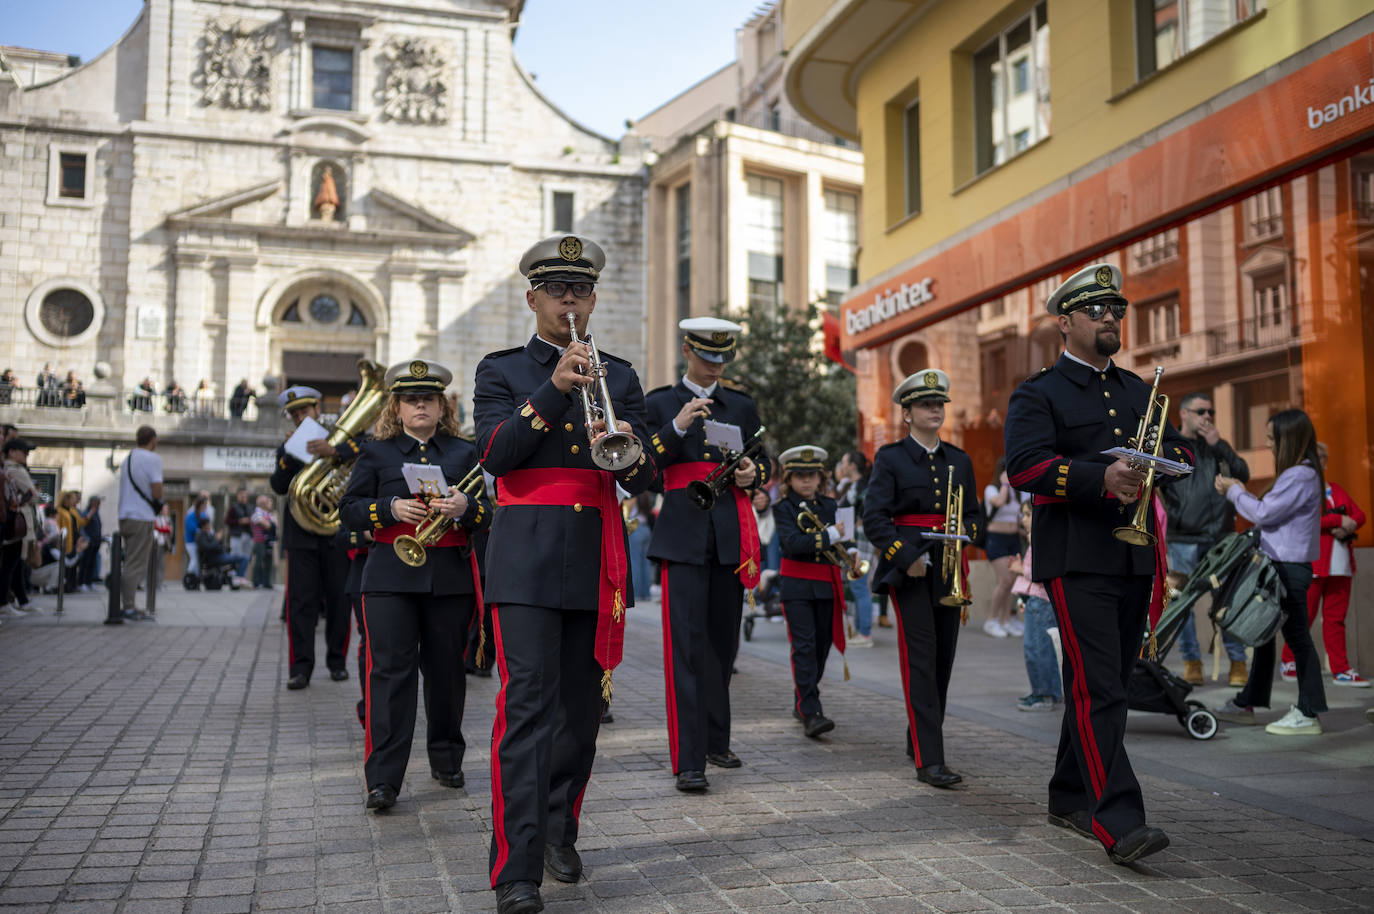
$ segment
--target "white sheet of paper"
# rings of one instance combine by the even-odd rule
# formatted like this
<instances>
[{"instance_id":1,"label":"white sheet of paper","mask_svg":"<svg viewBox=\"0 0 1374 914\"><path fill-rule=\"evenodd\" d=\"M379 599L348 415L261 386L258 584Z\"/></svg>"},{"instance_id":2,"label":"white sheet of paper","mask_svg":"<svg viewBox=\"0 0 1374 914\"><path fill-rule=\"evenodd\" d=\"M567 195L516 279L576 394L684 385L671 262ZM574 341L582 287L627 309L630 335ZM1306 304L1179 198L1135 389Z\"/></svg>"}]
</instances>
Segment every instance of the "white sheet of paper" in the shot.
<instances>
[{"instance_id":1,"label":"white sheet of paper","mask_svg":"<svg viewBox=\"0 0 1374 914\"><path fill-rule=\"evenodd\" d=\"M284 447L287 453L306 464L311 463L317 458L307 450L307 442L328 438L328 430L316 420L307 416L297 427L295 431L285 442Z\"/></svg>"},{"instance_id":2,"label":"white sheet of paper","mask_svg":"<svg viewBox=\"0 0 1374 914\"><path fill-rule=\"evenodd\" d=\"M735 453L742 451L744 447L742 432L738 425L705 419L703 423L706 443L715 447Z\"/></svg>"},{"instance_id":3,"label":"white sheet of paper","mask_svg":"<svg viewBox=\"0 0 1374 914\"><path fill-rule=\"evenodd\" d=\"M855 508L852 506L838 507L836 513L836 522L837 526L842 525L845 539L853 539L855 534Z\"/></svg>"},{"instance_id":4,"label":"white sheet of paper","mask_svg":"<svg viewBox=\"0 0 1374 914\"><path fill-rule=\"evenodd\" d=\"M1105 455L1135 460L1154 465L1157 472L1161 472L1174 477L1181 477L1192 473L1194 469L1190 465L1172 460L1161 456L1157 457L1148 453L1124 447L1115 447L1101 452Z\"/></svg>"},{"instance_id":5,"label":"white sheet of paper","mask_svg":"<svg viewBox=\"0 0 1374 914\"><path fill-rule=\"evenodd\" d=\"M404 477L412 494L419 496L427 495L437 497L442 497L446 495L449 487L440 468L431 464L405 463L402 468Z\"/></svg>"}]
</instances>

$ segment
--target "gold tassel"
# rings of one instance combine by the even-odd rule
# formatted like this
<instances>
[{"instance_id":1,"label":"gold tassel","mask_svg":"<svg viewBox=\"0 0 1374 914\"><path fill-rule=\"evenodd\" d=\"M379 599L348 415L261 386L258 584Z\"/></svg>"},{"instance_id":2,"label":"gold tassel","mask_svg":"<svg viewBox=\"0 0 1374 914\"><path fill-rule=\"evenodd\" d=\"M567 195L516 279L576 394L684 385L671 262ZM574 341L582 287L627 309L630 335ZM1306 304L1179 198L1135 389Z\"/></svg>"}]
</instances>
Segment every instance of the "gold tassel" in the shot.
<instances>
[{"instance_id":1,"label":"gold tassel","mask_svg":"<svg viewBox=\"0 0 1374 914\"><path fill-rule=\"evenodd\" d=\"M968 621L969 614L968 610L967 605L961 606L961 626L966 626Z\"/></svg>"},{"instance_id":2,"label":"gold tassel","mask_svg":"<svg viewBox=\"0 0 1374 914\"><path fill-rule=\"evenodd\" d=\"M601 681L601 695L603 703L610 704L613 692L612 679L612 670L605 669Z\"/></svg>"},{"instance_id":3,"label":"gold tassel","mask_svg":"<svg viewBox=\"0 0 1374 914\"><path fill-rule=\"evenodd\" d=\"M1149 632L1148 647L1148 659L1153 662L1157 661L1158 657L1158 648L1155 629L1152 625Z\"/></svg>"},{"instance_id":4,"label":"gold tassel","mask_svg":"<svg viewBox=\"0 0 1374 914\"><path fill-rule=\"evenodd\" d=\"M615 593L613 609L613 621L617 623L621 622L624 618L625 608L622 590L617 590Z\"/></svg>"},{"instance_id":5,"label":"gold tassel","mask_svg":"<svg viewBox=\"0 0 1374 914\"><path fill-rule=\"evenodd\" d=\"M850 671L847 663L847 659L842 652L842 658L844 673L844 681L850 681Z\"/></svg>"},{"instance_id":6,"label":"gold tassel","mask_svg":"<svg viewBox=\"0 0 1374 914\"><path fill-rule=\"evenodd\" d=\"M479 619L479 641L476 654L476 666L479 668L485 668L484 655L484 651L486 642L485 635L485 630Z\"/></svg>"},{"instance_id":7,"label":"gold tassel","mask_svg":"<svg viewBox=\"0 0 1374 914\"><path fill-rule=\"evenodd\" d=\"M742 570L747 570L748 574L753 576L757 571L757 565L751 556L742 563L734 570L734 574L738 575ZM753 588L746 586L746 598L750 608L751 612L756 611L756 605Z\"/></svg>"}]
</instances>

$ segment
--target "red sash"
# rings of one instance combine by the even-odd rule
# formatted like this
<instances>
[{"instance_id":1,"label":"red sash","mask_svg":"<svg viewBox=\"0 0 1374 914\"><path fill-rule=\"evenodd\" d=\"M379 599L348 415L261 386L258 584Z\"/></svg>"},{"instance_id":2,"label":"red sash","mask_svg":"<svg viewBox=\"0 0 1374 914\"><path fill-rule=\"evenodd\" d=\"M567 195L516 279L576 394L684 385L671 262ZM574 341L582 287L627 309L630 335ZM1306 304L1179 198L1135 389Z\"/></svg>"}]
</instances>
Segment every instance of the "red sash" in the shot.
<instances>
[{"instance_id":1,"label":"red sash","mask_svg":"<svg viewBox=\"0 0 1374 914\"><path fill-rule=\"evenodd\" d=\"M602 686L603 700L609 701L611 696L611 672L620 662L623 652L625 616L624 585L627 569L622 516L618 503L614 476L608 471L570 468L532 468L511 471L500 477L498 488L498 506L566 506L583 505L601 511L602 534L595 658L603 669Z\"/></svg>"},{"instance_id":2,"label":"red sash","mask_svg":"<svg viewBox=\"0 0 1374 914\"><path fill-rule=\"evenodd\" d=\"M476 605L476 611L471 622L481 628L484 610L484 601L478 564L475 550L468 552ZM426 546L426 550L436 548L455 548L468 545L469 541L468 531L455 523L432 545ZM417 529L409 524L397 523L373 532L373 542L379 544L393 544L401 535L414 536ZM478 645L477 663L481 666L484 650L484 638Z\"/></svg>"},{"instance_id":3,"label":"red sash","mask_svg":"<svg viewBox=\"0 0 1374 914\"><path fill-rule=\"evenodd\" d=\"M892 517L895 526L911 526L935 528L930 532L944 532L945 518L944 514L905 514ZM965 549L961 550L961 569L965 584L965 591L971 594L968 584L969 562L967 550L967 543Z\"/></svg>"},{"instance_id":4,"label":"red sash","mask_svg":"<svg viewBox=\"0 0 1374 914\"><path fill-rule=\"evenodd\" d=\"M760 576L762 555L755 513L749 497L742 489L732 484L729 489L734 498L739 522L740 561L736 571L745 589L751 591L757 586ZM674 464L664 468L665 492L685 488L690 482L704 480L718 465L710 462L696 461Z\"/></svg>"},{"instance_id":5,"label":"red sash","mask_svg":"<svg viewBox=\"0 0 1374 914\"><path fill-rule=\"evenodd\" d=\"M831 583L833 599L832 642L842 655L846 648L845 608L844 589L841 568L828 562L819 563L783 557L780 568L782 576L814 581Z\"/></svg>"}]
</instances>

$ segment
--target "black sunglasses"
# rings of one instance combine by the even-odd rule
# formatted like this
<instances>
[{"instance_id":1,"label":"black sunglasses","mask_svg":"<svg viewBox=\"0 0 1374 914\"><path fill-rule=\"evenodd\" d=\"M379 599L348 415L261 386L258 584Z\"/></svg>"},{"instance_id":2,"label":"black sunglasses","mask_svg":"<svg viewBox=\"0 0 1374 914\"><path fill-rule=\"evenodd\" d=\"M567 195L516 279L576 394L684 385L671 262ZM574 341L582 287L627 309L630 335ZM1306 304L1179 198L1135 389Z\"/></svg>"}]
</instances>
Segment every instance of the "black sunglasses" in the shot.
<instances>
[{"instance_id":1,"label":"black sunglasses","mask_svg":"<svg viewBox=\"0 0 1374 914\"><path fill-rule=\"evenodd\" d=\"M551 296L555 298L561 298L570 288L575 298L585 299L590 297L594 288L594 283L582 281L575 282L549 281L535 284L533 288L537 289L542 288Z\"/></svg>"},{"instance_id":2,"label":"black sunglasses","mask_svg":"<svg viewBox=\"0 0 1374 914\"><path fill-rule=\"evenodd\" d=\"M1118 320L1124 318L1128 305L1123 301L1113 301L1108 303L1094 302L1084 304L1070 310L1070 312L1081 312L1092 321L1097 321L1102 319L1108 311Z\"/></svg>"},{"instance_id":3,"label":"black sunglasses","mask_svg":"<svg viewBox=\"0 0 1374 914\"><path fill-rule=\"evenodd\" d=\"M1192 412L1198 415L1215 416L1216 410L1213 408L1200 409L1190 408L1186 411Z\"/></svg>"}]
</instances>

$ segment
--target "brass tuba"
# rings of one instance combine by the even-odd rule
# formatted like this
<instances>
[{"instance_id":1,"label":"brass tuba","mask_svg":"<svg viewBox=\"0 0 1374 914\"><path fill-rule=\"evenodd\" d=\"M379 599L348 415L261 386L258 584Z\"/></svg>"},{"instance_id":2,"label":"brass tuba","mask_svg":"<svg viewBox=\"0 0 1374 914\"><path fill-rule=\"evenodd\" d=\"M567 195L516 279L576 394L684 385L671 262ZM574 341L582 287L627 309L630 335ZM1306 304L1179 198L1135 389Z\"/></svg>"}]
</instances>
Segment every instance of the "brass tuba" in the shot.
<instances>
[{"instance_id":1,"label":"brass tuba","mask_svg":"<svg viewBox=\"0 0 1374 914\"><path fill-rule=\"evenodd\" d=\"M1129 441L1131 448L1158 458L1161 453L1164 435L1164 425L1167 420L1170 398L1159 393L1159 384L1164 370L1162 366L1157 366L1147 408L1139 423L1136 436ZM1127 460L1135 469L1148 465L1131 523L1114 529L1113 533L1116 538L1133 545L1153 545L1156 541L1156 536L1148 531L1147 524L1151 506L1156 471L1154 463L1146 461Z\"/></svg>"},{"instance_id":2,"label":"brass tuba","mask_svg":"<svg viewBox=\"0 0 1374 914\"><path fill-rule=\"evenodd\" d=\"M404 563L412 567L422 567L427 560L426 548L438 542L453 525L454 520L431 508L427 515L416 528L415 535L400 535L393 543L394 552ZM481 465L477 464L455 488L471 499L479 498L485 489L485 481Z\"/></svg>"},{"instance_id":3,"label":"brass tuba","mask_svg":"<svg viewBox=\"0 0 1374 914\"><path fill-rule=\"evenodd\" d=\"M339 502L345 490L354 460L334 458L318 458L296 474L289 488L289 510L299 525L311 533L322 536L332 536L340 527ZM360 359L357 365L361 380L358 394L339 417L326 439L335 448L347 438L355 436L371 427L381 410L385 399L382 367L368 359Z\"/></svg>"},{"instance_id":4,"label":"brass tuba","mask_svg":"<svg viewBox=\"0 0 1374 914\"><path fill-rule=\"evenodd\" d=\"M941 605L963 607L970 604L962 569L963 541L953 537L964 535L962 516L963 510L963 487L954 485L954 466L948 471L946 516L943 531L952 537L945 540L942 558L942 570L944 578L952 582L950 592L938 601Z\"/></svg>"}]
</instances>

